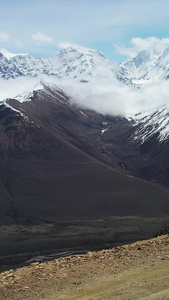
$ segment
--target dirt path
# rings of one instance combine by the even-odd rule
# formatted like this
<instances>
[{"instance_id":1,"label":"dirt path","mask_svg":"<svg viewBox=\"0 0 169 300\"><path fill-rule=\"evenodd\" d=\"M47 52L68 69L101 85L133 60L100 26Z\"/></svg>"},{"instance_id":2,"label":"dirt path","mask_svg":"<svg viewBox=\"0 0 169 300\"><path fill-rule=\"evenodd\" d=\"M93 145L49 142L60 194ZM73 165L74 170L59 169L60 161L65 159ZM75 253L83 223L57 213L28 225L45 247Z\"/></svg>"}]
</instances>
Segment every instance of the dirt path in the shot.
<instances>
[{"instance_id":1,"label":"dirt path","mask_svg":"<svg viewBox=\"0 0 169 300\"><path fill-rule=\"evenodd\" d=\"M163 300L169 299L169 236L163 236L153 240L139 242L129 245L114 248L110 250L105 250L98 252L64 258L41 264L37 263L21 269L13 270L0 274L0 299L3 300L79 300L130 300L134 299L155 300Z\"/></svg>"}]
</instances>

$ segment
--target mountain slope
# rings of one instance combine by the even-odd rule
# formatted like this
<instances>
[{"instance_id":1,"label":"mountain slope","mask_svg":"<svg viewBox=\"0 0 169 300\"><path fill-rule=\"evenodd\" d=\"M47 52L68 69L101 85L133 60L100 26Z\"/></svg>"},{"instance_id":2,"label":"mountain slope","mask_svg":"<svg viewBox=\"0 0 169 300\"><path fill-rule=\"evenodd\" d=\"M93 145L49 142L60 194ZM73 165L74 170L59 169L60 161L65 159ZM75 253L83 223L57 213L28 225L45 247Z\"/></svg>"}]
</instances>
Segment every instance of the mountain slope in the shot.
<instances>
[{"instance_id":1,"label":"mountain slope","mask_svg":"<svg viewBox=\"0 0 169 300\"><path fill-rule=\"evenodd\" d=\"M140 158L140 162L136 163L136 159L132 166L135 170L134 173L148 180L152 180L160 183L164 185L169 186L168 174L169 170L169 157L168 153L169 139L169 126L168 128L169 120L169 113L168 106L161 106L158 110L144 114L141 114L135 118L136 120L135 129L130 138L131 143L132 147L138 154Z\"/></svg>"},{"instance_id":2,"label":"mountain slope","mask_svg":"<svg viewBox=\"0 0 169 300\"><path fill-rule=\"evenodd\" d=\"M92 144L91 141L96 137L101 136L101 132L105 118L98 114L85 111L81 113L78 108L70 105L66 96L59 90L55 92L48 88L44 90L36 91L31 101L21 103L15 100L8 101L15 109L20 110L22 114L7 107L1 106L1 127L2 137L0 150L1 156L1 168L3 171L1 178L6 188L11 196L14 200L16 210L21 213L47 220L54 221L63 220L70 220L82 218L97 218L115 215L137 215L144 214L152 216L157 215L166 215L169 209L168 204L168 195L161 189L150 184L117 171L103 162L105 160L98 154L99 144L99 140ZM24 117L23 112L28 117Z\"/></svg>"}]
</instances>

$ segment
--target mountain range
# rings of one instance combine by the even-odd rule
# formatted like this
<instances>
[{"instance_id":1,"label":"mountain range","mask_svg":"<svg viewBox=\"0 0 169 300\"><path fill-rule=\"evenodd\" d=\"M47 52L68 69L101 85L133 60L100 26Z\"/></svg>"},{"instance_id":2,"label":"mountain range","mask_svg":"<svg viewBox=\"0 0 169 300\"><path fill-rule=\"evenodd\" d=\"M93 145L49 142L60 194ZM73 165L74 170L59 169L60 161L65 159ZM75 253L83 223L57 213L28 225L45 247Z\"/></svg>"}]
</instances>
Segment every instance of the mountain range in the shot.
<instances>
[{"instance_id":1,"label":"mountain range","mask_svg":"<svg viewBox=\"0 0 169 300\"><path fill-rule=\"evenodd\" d=\"M58 52L52 57L39 58L27 53L15 54L11 53L4 49L0 49L0 77L5 79L23 76L35 77L41 74L58 76L59 78L66 77L71 77L79 80L86 80L93 76L94 69L100 66L104 69L111 69L113 74L115 72L117 77L125 82L132 82L144 80L165 79L169 79L169 48L167 47L159 51L147 50L143 50L137 54L137 56L117 66L102 53L96 50L81 47L79 48L73 48L69 47Z\"/></svg>"},{"instance_id":2,"label":"mountain range","mask_svg":"<svg viewBox=\"0 0 169 300\"><path fill-rule=\"evenodd\" d=\"M96 67L100 65L104 68L113 65L102 53L95 50L89 49L87 50L83 48L81 49L68 48L62 50L52 57L38 58L33 56L29 54L20 54L16 55L10 53L4 49L0 49L1 57L0 66L1 68L0 77L7 79L12 78L16 78L20 76L36 77L39 75L44 75L55 76L59 78L68 77L74 78L80 81L84 82L89 80L93 73Z\"/></svg>"},{"instance_id":3,"label":"mountain range","mask_svg":"<svg viewBox=\"0 0 169 300\"><path fill-rule=\"evenodd\" d=\"M129 116L125 115L103 113L72 101L72 97L55 79L65 80L71 78L72 91L76 82L85 87L92 86L94 78L97 83L98 69L103 83L107 73L123 86L140 91L144 85L155 79L167 82L169 71L168 63L169 53L167 48L160 54L153 54L146 50L141 52L134 58L117 66L101 53L95 50L82 48L78 49L69 48L62 50L52 57L44 58L36 58L29 54L13 54L3 49L0 50L0 72L1 82L9 83L9 89L13 87L19 78L24 79L37 78L37 84L25 92L5 99L0 99L0 197L1 201L0 224L6 224L29 217L47 222L72 222L76 220L102 219L114 216L122 218L128 216L148 218L161 218L169 216L169 200L168 196L169 178L169 156L168 152L169 140L169 108L167 104L145 111L140 111ZM146 228L142 238L148 237L153 233L150 228ZM42 75L46 76L47 80L42 80Z\"/></svg>"}]
</instances>

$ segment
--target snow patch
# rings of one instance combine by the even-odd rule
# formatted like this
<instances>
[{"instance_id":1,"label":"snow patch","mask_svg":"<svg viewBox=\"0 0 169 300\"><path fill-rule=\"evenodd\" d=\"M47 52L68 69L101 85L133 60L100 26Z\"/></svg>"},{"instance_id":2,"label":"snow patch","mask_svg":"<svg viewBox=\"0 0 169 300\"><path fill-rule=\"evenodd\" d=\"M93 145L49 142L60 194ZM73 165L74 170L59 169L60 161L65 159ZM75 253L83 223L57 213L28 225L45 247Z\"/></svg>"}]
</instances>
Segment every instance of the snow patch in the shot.
<instances>
[{"instance_id":1,"label":"snow patch","mask_svg":"<svg viewBox=\"0 0 169 300\"><path fill-rule=\"evenodd\" d=\"M80 111L81 114L87 118L89 118L84 112Z\"/></svg>"},{"instance_id":2,"label":"snow patch","mask_svg":"<svg viewBox=\"0 0 169 300\"><path fill-rule=\"evenodd\" d=\"M8 100L10 99L6 99L6 102L4 99L3 103L5 106L16 112L20 115L27 121L29 121L29 118L19 110L16 109L8 103Z\"/></svg>"},{"instance_id":3,"label":"snow patch","mask_svg":"<svg viewBox=\"0 0 169 300\"><path fill-rule=\"evenodd\" d=\"M101 135L102 135L109 129L107 128L101 130Z\"/></svg>"}]
</instances>

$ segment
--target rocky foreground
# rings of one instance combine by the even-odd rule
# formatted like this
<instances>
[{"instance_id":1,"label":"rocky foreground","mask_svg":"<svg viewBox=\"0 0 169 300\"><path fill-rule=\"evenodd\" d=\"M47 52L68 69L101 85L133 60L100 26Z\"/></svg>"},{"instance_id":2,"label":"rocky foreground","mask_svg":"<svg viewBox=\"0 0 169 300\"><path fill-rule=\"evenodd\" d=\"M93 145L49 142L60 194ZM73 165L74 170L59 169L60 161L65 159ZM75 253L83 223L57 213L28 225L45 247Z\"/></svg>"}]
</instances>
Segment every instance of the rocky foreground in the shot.
<instances>
[{"instance_id":1,"label":"rocky foreground","mask_svg":"<svg viewBox=\"0 0 169 300\"><path fill-rule=\"evenodd\" d=\"M151 240L137 242L129 245L119 246L109 250L103 250L99 252L88 252L87 254L68 257L58 259L45 263L34 263L29 266L14 270L7 271L0 274L0 300L23 300L42 300L110 300L114 299L118 300L135 299L169 299L169 235L165 235Z\"/></svg>"}]
</instances>

